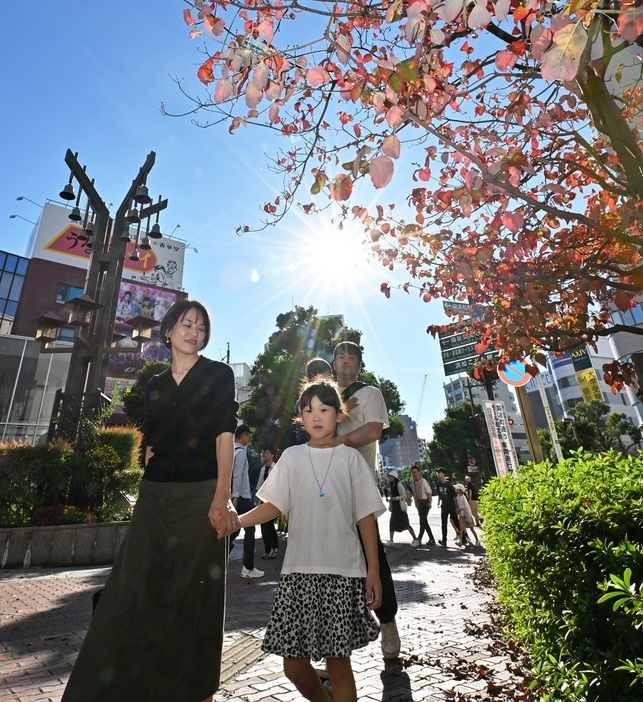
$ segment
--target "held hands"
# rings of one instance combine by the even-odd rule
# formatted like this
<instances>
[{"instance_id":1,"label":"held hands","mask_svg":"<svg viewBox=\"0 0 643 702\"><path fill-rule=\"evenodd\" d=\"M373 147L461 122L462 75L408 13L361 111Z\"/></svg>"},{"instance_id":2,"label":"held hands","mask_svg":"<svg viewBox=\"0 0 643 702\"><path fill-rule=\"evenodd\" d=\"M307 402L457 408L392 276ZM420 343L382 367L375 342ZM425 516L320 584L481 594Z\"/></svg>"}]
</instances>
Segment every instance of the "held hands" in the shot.
<instances>
[{"instance_id":1,"label":"held hands","mask_svg":"<svg viewBox=\"0 0 643 702\"><path fill-rule=\"evenodd\" d=\"M367 600L369 610L374 610L380 608L382 601L382 587L380 578L378 572L373 572L369 569L366 579L366 602Z\"/></svg>"},{"instance_id":2,"label":"held hands","mask_svg":"<svg viewBox=\"0 0 643 702\"><path fill-rule=\"evenodd\" d=\"M234 506L230 500L218 498L215 495L208 514L209 520L212 526L217 532L218 538L220 539L237 531L240 527L239 517Z\"/></svg>"}]
</instances>

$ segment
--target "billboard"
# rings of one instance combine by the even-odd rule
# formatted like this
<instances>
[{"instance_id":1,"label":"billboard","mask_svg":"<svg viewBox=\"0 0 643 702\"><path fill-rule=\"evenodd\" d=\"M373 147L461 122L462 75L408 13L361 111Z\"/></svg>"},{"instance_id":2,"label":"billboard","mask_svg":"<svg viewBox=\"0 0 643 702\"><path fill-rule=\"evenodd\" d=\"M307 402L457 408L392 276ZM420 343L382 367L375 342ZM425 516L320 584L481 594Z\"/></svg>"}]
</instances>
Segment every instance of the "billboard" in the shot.
<instances>
[{"instance_id":1,"label":"billboard","mask_svg":"<svg viewBox=\"0 0 643 702\"><path fill-rule=\"evenodd\" d=\"M68 220L69 209L52 203L46 203L34 236L30 242L30 257L82 268L88 268L91 250L78 236L82 230L82 225ZM128 242L123 267L123 277L132 280L139 280L150 284L173 289L182 289L185 249L185 243L172 239L150 239L151 250L139 250L139 260L133 261L129 259L134 250L134 242Z\"/></svg>"},{"instance_id":2,"label":"billboard","mask_svg":"<svg viewBox=\"0 0 643 702\"><path fill-rule=\"evenodd\" d=\"M120 284L119 299L116 311L116 324L122 324L135 317L140 316L149 317L159 322L163 319L164 315L177 300L177 294L169 290L162 290L141 284L125 281Z\"/></svg>"}]
</instances>

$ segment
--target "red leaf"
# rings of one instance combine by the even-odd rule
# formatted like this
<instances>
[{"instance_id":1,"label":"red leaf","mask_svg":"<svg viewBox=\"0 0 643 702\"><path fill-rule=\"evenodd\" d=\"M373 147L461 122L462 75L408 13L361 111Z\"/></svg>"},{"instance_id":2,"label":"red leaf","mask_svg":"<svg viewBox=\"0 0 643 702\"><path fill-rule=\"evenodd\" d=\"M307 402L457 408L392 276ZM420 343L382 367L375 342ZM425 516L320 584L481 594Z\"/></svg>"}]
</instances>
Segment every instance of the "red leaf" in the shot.
<instances>
[{"instance_id":1,"label":"red leaf","mask_svg":"<svg viewBox=\"0 0 643 702\"><path fill-rule=\"evenodd\" d=\"M623 312L627 311L633 306L633 302L632 297L629 293L622 291L616 295L614 299L614 303L619 310Z\"/></svg>"},{"instance_id":2,"label":"red leaf","mask_svg":"<svg viewBox=\"0 0 643 702\"><path fill-rule=\"evenodd\" d=\"M381 284L380 291L381 292L388 298L386 299L390 299L391 293L391 289L387 282L385 282Z\"/></svg>"},{"instance_id":3,"label":"red leaf","mask_svg":"<svg viewBox=\"0 0 643 702\"><path fill-rule=\"evenodd\" d=\"M352 180L348 175L340 174L330 184L330 194L329 196L331 200L341 201L346 200L349 198L352 192Z\"/></svg>"},{"instance_id":4,"label":"red leaf","mask_svg":"<svg viewBox=\"0 0 643 702\"><path fill-rule=\"evenodd\" d=\"M184 9L183 14L184 20L188 26L192 26L196 24L196 21L192 15L190 9Z\"/></svg>"}]
</instances>

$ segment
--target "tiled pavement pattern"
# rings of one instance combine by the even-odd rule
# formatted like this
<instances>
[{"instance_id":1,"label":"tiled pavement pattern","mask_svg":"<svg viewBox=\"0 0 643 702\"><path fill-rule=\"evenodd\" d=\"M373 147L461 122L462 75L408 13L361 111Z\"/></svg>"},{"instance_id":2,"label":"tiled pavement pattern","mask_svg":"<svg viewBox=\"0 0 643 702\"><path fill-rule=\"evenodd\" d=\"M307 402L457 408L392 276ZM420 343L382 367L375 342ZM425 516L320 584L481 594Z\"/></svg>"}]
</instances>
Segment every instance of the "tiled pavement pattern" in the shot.
<instances>
[{"instance_id":1,"label":"tiled pavement pattern","mask_svg":"<svg viewBox=\"0 0 643 702\"><path fill-rule=\"evenodd\" d=\"M512 661L506 649L497 643L486 607L493 599L487 588L479 588L470 576L484 555L484 549L460 550L453 546L453 534L449 535L450 547L411 548L409 534L396 534L396 544L387 547L392 565L400 607L398 625L402 639L401 660L383 663L378 641L352 655L359 700L382 701L509 700L523 698L517 691L522 682L517 664ZM91 594L103 585L110 568L55 571L0 571L0 700L16 702L59 701L91 614ZM258 537L256 566L266 571L266 577L255 580L240 579L241 561L230 562L222 687L214 698L218 702L230 700L273 700L286 702L300 697L283 675L281 659L261 653L261 637L274 595L285 542L275 560L261 560L262 544ZM430 512L430 520L435 536L439 535L439 510ZM379 519L382 537L388 536L388 514ZM413 507L409 512L412 520L417 516Z\"/></svg>"}]
</instances>

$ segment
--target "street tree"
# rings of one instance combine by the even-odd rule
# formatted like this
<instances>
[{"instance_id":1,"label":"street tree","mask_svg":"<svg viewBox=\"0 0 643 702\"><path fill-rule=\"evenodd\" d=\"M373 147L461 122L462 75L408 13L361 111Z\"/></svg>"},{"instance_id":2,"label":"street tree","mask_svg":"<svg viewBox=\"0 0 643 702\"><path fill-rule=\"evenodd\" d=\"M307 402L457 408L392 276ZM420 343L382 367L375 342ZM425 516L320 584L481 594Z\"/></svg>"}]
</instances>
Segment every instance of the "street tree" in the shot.
<instances>
[{"instance_id":1,"label":"street tree","mask_svg":"<svg viewBox=\"0 0 643 702\"><path fill-rule=\"evenodd\" d=\"M129 422L142 429L145 416L144 397L145 388L150 379L170 367L170 362L166 361L157 361L153 360L145 362L139 373L135 383L131 387L127 388L123 395L123 401L124 411L127 416Z\"/></svg>"},{"instance_id":2,"label":"street tree","mask_svg":"<svg viewBox=\"0 0 643 702\"><path fill-rule=\"evenodd\" d=\"M334 347L341 341L351 341L360 344L361 331L343 327L341 316L319 317L315 308L296 306L293 310L277 316L276 321L277 330L271 334L263 350L256 359L251 371L249 402L243 404L240 410L240 417L254 430L253 445L259 451L268 446L282 450L294 442L297 426L294 421L294 412L301 382L305 375L307 361L317 355L332 363ZM381 388L390 415L398 414L404 406L396 386L390 381L363 370L358 379ZM398 423L394 421L392 437L400 434Z\"/></svg>"},{"instance_id":3,"label":"street tree","mask_svg":"<svg viewBox=\"0 0 643 702\"><path fill-rule=\"evenodd\" d=\"M639 447L642 439L641 430L629 421L626 415L622 413L611 412L609 404L601 401L592 401L588 403L580 402L567 410L569 417L565 420L556 420L555 425L564 458L570 457L572 451L581 448L589 452L603 452L613 449L626 453L633 447ZM543 447L543 453L552 459L556 459L548 429L539 429L538 433ZM629 441L625 442L623 437L628 437Z\"/></svg>"},{"instance_id":4,"label":"street tree","mask_svg":"<svg viewBox=\"0 0 643 702\"><path fill-rule=\"evenodd\" d=\"M284 178L280 195L263 205L267 223L278 221L295 202L307 213L335 202L342 216L359 218L373 247L385 267L404 266L411 279L400 287L408 292L415 287L425 301L446 297L479 305L483 316L467 325L471 332L481 336L481 349L493 344L508 358L573 348L620 329L611 324L610 306L627 311L643 287L642 237L643 189L641 42L643 8L638 0L575 0L567 5L537 0L397 0L312 3L284 0L197 0L183 13L192 37L208 37L198 75L208 89L203 97L188 96L201 126L225 122L231 132L256 124L283 134L286 143L271 164ZM389 205L360 203L356 184L362 179L383 190L397 171L395 201ZM609 378L615 383L631 381L631 368L614 367ZM381 291L392 294L388 281Z\"/></svg>"},{"instance_id":5,"label":"street tree","mask_svg":"<svg viewBox=\"0 0 643 702\"><path fill-rule=\"evenodd\" d=\"M470 458L475 458L477 465L481 465L482 454L479 439L476 435L476 427L469 402L465 401L458 406L445 409L445 418L433 423L433 439L428 443L429 459L434 470L440 467L445 467L450 472L456 475L464 475ZM481 405L474 405L474 411L481 412Z\"/></svg>"}]
</instances>

